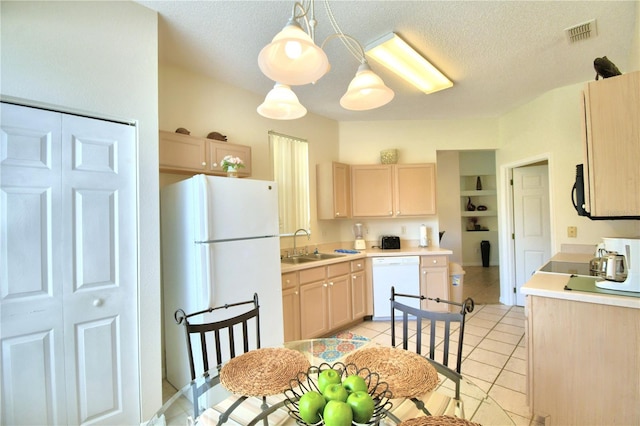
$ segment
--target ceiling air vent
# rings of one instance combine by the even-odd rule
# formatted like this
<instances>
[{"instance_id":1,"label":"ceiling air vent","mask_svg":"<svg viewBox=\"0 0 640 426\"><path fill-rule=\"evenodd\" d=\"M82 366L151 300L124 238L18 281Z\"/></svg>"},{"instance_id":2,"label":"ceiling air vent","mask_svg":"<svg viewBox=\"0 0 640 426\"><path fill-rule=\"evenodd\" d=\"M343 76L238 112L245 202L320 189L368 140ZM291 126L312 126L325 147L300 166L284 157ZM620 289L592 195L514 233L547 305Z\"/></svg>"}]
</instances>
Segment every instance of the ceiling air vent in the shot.
<instances>
[{"instance_id":1,"label":"ceiling air vent","mask_svg":"<svg viewBox=\"0 0 640 426\"><path fill-rule=\"evenodd\" d=\"M564 30L567 37L569 43L573 43L591 38L597 36L596 20L594 19L587 22L568 28Z\"/></svg>"}]
</instances>

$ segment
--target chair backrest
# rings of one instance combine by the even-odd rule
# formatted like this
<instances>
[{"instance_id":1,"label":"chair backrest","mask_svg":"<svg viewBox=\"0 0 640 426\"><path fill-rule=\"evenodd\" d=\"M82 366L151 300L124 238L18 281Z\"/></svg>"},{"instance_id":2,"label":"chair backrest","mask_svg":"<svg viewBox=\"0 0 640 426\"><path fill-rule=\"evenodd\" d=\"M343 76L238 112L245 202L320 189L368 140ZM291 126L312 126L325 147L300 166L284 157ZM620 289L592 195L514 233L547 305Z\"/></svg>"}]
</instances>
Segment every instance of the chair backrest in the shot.
<instances>
[{"instance_id":1,"label":"chair backrest","mask_svg":"<svg viewBox=\"0 0 640 426\"><path fill-rule=\"evenodd\" d=\"M462 303L458 303L439 299L430 299L421 295L396 294L393 286L391 292L391 329L392 345L396 347L396 335L395 318L398 312L402 314L402 341L403 349L408 349L409 333L408 322L415 319L416 323L416 353L421 354L422 346L423 328L427 325L424 323L429 322L429 337L428 342L429 352L428 357L449 368L449 355L449 351L452 334L458 337L455 371L460 374L461 370L465 318L466 312L472 312L474 305L473 300L469 298ZM460 311L446 312L429 311L409 306L396 300L397 297L435 300L437 302L461 306ZM442 340L442 362L436 359L435 350Z\"/></svg>"},{"instance_id":2,"label":"chair backrest","mask_svg":"<svg viewBox=\"0 0 640 426\"><path fill-rule=\"evenodd\" d=\"M212 344L215 349L215 365L219 370L223 362L250 350L249 338L250 334L249 321L255 318L255 348L260 348L260 329L258 296L255 292L252 300L224 305L188 314L181 309L176 310L174 317L177 324L184 324L188 356L192 380L196 378L195 361L197 352L200 348L200 358L205 372L209 371L209 348ZM238 315L228 318L207 322L194 323L188 319L200 315L206 321L206 314L221 309L226 309L249 304L254 305L251 309ZM196 336L200 346L194 346L192 341ZM236 354L237 350L243 351ZM241 342L242 348L238 347Z\"/></svg>"}]
</instances>

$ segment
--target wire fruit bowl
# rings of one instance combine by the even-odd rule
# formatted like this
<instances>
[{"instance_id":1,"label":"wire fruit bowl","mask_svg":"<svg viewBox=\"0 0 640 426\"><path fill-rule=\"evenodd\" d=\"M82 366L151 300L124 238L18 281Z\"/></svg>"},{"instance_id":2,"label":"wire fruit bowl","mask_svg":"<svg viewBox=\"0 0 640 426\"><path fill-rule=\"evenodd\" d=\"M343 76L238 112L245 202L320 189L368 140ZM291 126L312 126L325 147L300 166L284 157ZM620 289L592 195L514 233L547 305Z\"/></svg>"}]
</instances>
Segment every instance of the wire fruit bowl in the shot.
<instances>
[{"instance_id":1,"label":"wire fruit bowl","mask_svg":"<svg viewBox=\"0 0 640 426\"><path fill-rule=\"evenodd\" d=\"M323 363L318 366L312 366L305 372L299 372L296 378L290 380L290 388L284 392L286 399L284 402L289 411L289 415L296 420L297 425L311 425L316 426L325 424L321 414L319 422L311 424L306 422L300 417L298 401L305 392L314 391L321 393L318 387L318 377L321 372L328 369L333 369L337 371L341 374L341 382L349 375L356 374L363 377L368 387L368 392L372 397L374 401L374 412L368 423L358 423L352 422L352 425L373 425L385 418L387 412L392 408L392 394L388 387L388 383L380 381L380 376L376 373L371 371L367 368L358 369L356 365L351 363L346 365L340 361L333 364Z\"/></svg>"}]
</instances>

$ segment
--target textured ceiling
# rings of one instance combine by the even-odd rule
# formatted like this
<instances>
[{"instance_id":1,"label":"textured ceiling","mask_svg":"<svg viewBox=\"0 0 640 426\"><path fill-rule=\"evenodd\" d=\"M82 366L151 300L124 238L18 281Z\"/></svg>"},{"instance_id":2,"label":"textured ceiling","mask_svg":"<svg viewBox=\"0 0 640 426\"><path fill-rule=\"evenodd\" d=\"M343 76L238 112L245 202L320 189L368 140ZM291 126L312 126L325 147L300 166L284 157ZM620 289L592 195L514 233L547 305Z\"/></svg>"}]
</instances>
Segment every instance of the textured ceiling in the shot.
<instances>
[{"instance_id":1,"label":"textured ceiling","mask_svg":"<svg viewBox=\"0 0 640 426\"><path fill-rule=\"evenodd\" d=\"M433 63L454 82L453 88L428 95L421 93L371 60L370 65L396 93L392 102L376 110L355 112L342 109L338 103L358 68L358 62L337 39L330 40L325 47L331 66L331 71L314 85L293 87L301 102L311 112L340 121L469 118L498 116L554 88L594 79L593 59L605 55L626 73L634 33L637 1L389 1L332 1L329 6L343 32L357 38L364 47L386 33L395 32ZM257 58L260 51L286 23L291 14L293 1L137 1L159 13L159 49L161 62L181 66L258 94L263 98L274 84L258 70ZM597 37L571 44L566 39L564 29L593 19L597 20ZM316 43L320 45L332 31L323 0L315 1Z\"/></svg>"}]
</instances>

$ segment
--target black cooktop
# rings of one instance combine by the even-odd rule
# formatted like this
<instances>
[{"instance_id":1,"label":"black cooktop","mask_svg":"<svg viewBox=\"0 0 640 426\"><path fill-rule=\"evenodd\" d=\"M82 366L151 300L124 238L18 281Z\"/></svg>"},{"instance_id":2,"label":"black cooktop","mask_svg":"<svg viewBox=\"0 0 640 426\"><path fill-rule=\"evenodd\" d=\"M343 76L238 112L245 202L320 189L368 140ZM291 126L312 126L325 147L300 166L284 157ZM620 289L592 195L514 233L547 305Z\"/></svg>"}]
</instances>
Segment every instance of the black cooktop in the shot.
<instances>
[{"instance_id":1,"label":"black cooktop","mask_svg":"<svg viewBox=\"0 0 640 426\"><path fill-rule=\"evenodd\" d=\"M591 276L589 264L590 263L568 262L550 261L543 266L538 270L542 272L547 272L578 275L585 276Z\"/></svg>"}]
</instances>

